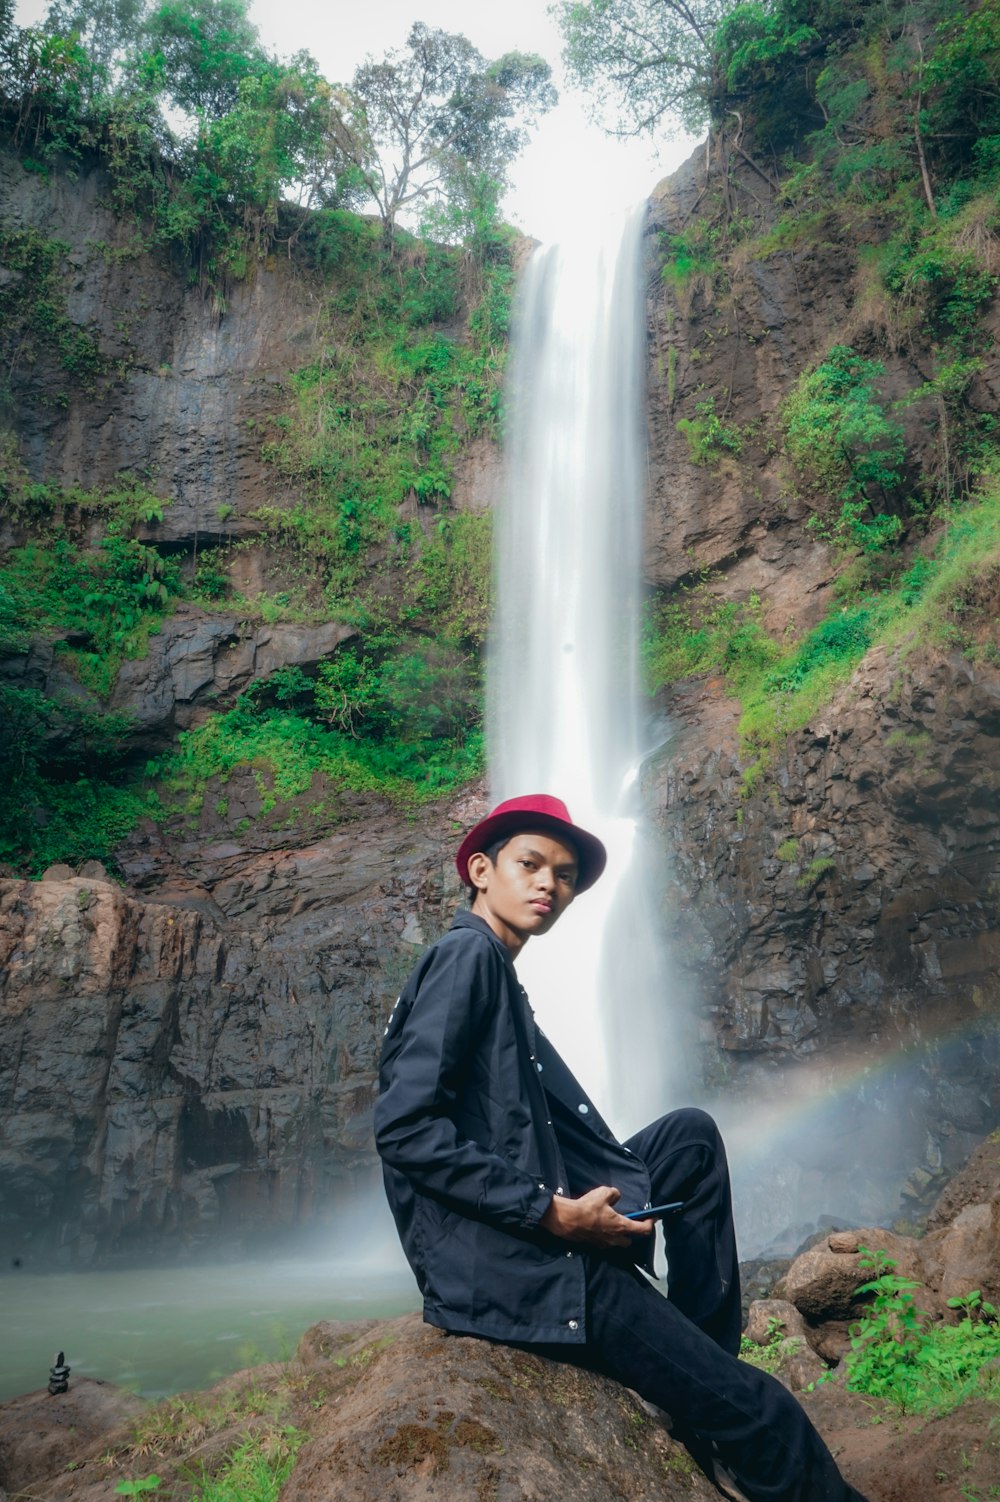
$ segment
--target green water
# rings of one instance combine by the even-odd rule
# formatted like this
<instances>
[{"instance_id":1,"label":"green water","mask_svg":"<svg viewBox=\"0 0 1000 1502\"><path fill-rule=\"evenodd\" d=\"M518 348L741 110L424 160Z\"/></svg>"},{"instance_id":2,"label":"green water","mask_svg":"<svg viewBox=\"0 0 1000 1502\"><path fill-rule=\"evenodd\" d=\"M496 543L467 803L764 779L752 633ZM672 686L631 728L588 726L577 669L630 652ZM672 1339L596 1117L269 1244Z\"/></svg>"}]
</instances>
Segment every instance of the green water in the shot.
<instances>
[{"instance_id":1,"label":"green water","mask_svg":"<svg viewBox=\"0 0 1000 1502\"><path fill-rule=\"evenodd\" d=\"M318 1320L387 1317L419 1308L419 1297L411 1275L400 1263L360 1265L357 1260L281 1260L198 1266L38 1275L14 1270L0 1279L0 1400L45 1386L55 1351L63 1349L74 1377L99 1377L152 1398L205 1386L244 1366L291 1356L303 1331Z\"/></svg>"}]
</instances>

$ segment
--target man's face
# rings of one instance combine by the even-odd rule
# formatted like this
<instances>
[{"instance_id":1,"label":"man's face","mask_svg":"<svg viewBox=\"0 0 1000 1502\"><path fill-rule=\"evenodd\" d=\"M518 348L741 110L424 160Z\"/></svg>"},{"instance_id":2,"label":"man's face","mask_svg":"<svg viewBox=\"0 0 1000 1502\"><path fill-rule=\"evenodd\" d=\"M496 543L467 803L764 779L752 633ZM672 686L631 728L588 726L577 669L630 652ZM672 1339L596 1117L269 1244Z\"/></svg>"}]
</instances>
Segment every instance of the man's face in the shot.
<instances>
[{"instance_id":1,"label":"man's face","mask_svg":"<svg viewBox=\"0 0 1000 1502\"><path fill-rule=\"evenodd\" d=\"M578 869L577 855L571 846L548 834L530 831L513 835L498 853L495 865L485 854L474 854L469 861L470 879L478 891L472 910L485 920L512 952L517 953L528 938L548 932L572 901L575 894Z\"/></svg>"}]
</instances>

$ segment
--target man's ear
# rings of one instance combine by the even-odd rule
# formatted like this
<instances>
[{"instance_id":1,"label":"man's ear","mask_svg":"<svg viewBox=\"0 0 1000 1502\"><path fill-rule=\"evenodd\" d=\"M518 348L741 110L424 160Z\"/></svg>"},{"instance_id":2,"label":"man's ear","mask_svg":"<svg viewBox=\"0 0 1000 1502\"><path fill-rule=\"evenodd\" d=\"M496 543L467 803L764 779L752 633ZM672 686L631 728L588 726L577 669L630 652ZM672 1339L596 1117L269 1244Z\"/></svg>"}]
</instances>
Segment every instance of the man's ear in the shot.
<instances>
[{"instance_id":1,"label":"man's ear","mask_svg":"<svg viewBox=\"0 0 1000 1502\"><path fill-rule=\"evenodd\" d=\"M488 874L492 869L492 864L485 852L475 852L468 859L467 866L470 885L480 891L485 890L488 878Z\"/></svg>"}]
</instances>

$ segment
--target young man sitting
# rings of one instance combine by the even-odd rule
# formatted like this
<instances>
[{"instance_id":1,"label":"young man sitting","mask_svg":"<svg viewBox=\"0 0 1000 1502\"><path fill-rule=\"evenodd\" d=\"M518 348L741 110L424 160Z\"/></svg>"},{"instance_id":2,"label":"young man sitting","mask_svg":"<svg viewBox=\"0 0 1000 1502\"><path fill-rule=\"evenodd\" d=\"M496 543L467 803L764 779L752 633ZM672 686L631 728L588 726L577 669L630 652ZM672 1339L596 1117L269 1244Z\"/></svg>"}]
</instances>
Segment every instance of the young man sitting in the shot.
<instances>
[{"instance_id":1,"label":"young man sitting","mask_svg":"<svg viewBox=\"0 0 1000 1502\"><path fill-rule=\"evenodd\" d=\"M424 1318L444 1330L520 1345L609 1374L660 1407L710 1475L717 1460L751 1502L865 1502L846 1482L798 1402L775 1380L736 1359L741 1329L738 1267L725 1150L712 1118L698 1109L675 1110L620 1144L535 1021L512 964L528 939L546 934L574 899L599 879L607 859L601 841L573 824L563 803L544 794L503 802L465 837L457 856L458 873L474 895L471 910L458 912L451 930L422 956L395 1006L385 1037L374 1125L390 1206L424 1300ZM663 1216L670 1295L665 1298L639 1269L651 1272L655 1219L626 1214L680 1202L683 1209Z\"/></svg>"}]
</instances>

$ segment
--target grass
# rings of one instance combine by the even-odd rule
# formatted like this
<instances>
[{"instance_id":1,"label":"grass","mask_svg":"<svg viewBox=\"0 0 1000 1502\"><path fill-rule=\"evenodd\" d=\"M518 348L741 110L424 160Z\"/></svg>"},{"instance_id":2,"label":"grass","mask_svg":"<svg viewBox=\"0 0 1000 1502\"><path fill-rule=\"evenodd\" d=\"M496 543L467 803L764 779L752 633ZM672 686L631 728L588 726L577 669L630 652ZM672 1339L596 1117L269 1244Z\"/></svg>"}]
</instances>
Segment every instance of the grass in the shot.
<instances>
[{"instance_id":1,"label":"grass","mask_svg":"<svg viewBox=\"0 0 1000 1502\"><path fill-rule=\"evenodd\" d=\"M287 1420L293 1397L292 1385L284 1377L276 1388L261 1387L254 1380L242 1388L213 1393L182 1396L159 1403L138 1419L127 1442L105 1459L136 1472L147 1472L153 1460L174 1472L173 1480L162 1479L155 1471L123 1479L114 1487L117 1496L155 1495L165 1486L164 1495L189 1497L190 1502L277 1502L282 1486L290 1474L299 1448L308 1436ZM213 1451L210 1463L197 1457L207 1446Z\"/></svg>"},{"instance_id":2,"label":"grass","mask_svg":"<svg viewBox=\"0 0 1000 1502\"><path fill-rule=\"evenodd\" d=\"M250 1437L237 1447L221 1470L211 1474L203 1471L191 1493L192 1502L277 1502L282 1486L291 1474L297 1452L306 1436L292 1426L286 1426L279 1431Z\"/></svg>"}]
</instances>

